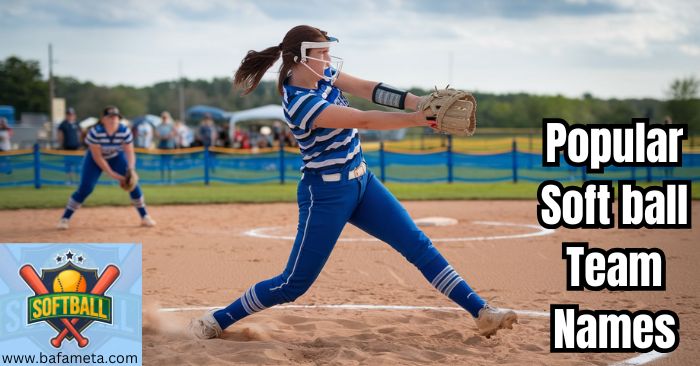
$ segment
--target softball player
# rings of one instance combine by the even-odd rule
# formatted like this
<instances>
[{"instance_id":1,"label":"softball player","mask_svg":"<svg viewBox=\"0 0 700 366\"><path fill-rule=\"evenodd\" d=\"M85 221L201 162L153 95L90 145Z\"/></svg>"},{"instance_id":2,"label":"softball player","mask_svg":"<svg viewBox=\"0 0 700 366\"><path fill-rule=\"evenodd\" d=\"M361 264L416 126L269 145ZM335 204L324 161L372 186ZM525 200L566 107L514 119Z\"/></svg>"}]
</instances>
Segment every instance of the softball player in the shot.
<instances>
[{"instance_id":1,"label":"softball player","mask_svg":"<svg viewBox=\"0 0 700 366\"><path fill-rule=\"evenodd\" d=\"M343 91L390 107L416 109L419 97L385 84L367 81L340 72L343 60L329 56L329 47L338 40L327 36L326 32L309 26L298 26L288 31L282 43L259 52L249 51L235 75L235 83L249 93L257 86L262 76L281 55L282 61L278 83L287 123L299 144L303 161L302 178L298 185L299 224L295 241L286 267L280 275L253 285L238 299L225 308L207 313L190 322L190 330L198 338L214 338L221 335L222 330L245 317L275 305L294 301L308 290L321 271L346 223L350 223L390 245L420 270L427 280L438 290L461 306L473 316L481 334L488 337L503 328L510 328L517 319L515 312L491 307L474 292L431 243L430 239L419 229L399 202L365 166L357 128L382 130L431 125L422 113L360 111L349 107Z\"/></svg>"},{"instance_id":2,"label":"softball player","mask_svg":"<svg viewBox=\"0 0 700 366\"><path fill-rule=\"evenodd\" d=\"M64 230L69 228L69 221L73 214L93 191L102 172L106 173L114 179L122 183L127 169L135 169L135 154L133 148L133 135L128 127L120 123L121 115L118 109L113 106L109 106L104 109L100 122L90 129L85 140L89 148L85 154L79 187L70 197L63 215L57 227ZM144 197L138 184L130 194L132 203L136 208L141 218L141 226L152 227L157 223L147 214Z\"/></svg>"}]
</instances>

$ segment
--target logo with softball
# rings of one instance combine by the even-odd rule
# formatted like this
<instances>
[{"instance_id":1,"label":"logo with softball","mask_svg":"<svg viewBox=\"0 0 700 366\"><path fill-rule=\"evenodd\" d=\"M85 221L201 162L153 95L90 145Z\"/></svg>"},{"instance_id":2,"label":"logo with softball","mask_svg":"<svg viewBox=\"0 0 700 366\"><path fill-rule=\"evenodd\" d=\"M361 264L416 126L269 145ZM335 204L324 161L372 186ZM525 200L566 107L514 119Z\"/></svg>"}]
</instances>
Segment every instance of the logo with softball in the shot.
<instances>
[{"instance_id":1,"label":"logo with softball","mask_svg":"<svg viewBox=\"0 0 700 366\"><path fill-rule=\"evenodd\" d=\"M115 266L110 264L104 268L98 277L98 268L83 268L76 263L83 263L84 257L69 252L56 257L58 268L42 268L40 277L34 267L28 264L22 266L19 272L20 276L34 292L35 296L28 297L28 318L27 323L47 322L58 334L48 342L54 347L60 348L64 340L70 341L75 340L80 348L88 346L89 340L83 333L94 321L112 324L112 298L104 294L119 276L120 270Z\"/></svg>"}]
</instances>

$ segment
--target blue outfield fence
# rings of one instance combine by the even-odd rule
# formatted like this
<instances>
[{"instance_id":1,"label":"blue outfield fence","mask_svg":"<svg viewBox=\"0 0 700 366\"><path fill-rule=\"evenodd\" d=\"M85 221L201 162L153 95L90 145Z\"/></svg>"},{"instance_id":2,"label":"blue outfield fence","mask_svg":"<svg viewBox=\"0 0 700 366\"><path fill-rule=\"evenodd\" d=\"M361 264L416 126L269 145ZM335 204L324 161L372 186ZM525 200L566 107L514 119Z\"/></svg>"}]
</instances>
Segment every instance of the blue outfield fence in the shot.
<instances>
[{"instance_id":1,"label":"blue outfield fence","mask_svg":"<svg viewBox=\"0 0 700 366\"><path fill-rule=\"evenodd\" d=\"M585 168L569 166L563 159L560 167L542 167L540 153L519 151L514 140L510 151L486 154L454 152L449 141L446 149L430 152L396 151L384 148L384 144L380 144L377 150L363 152L368 165L383 181L390 182L539 182L546 180L571 181L606 179L612 180L631 179L641 181L658 181L664 179L687 179L695 181L700 179L700 153L683 153L683 167L664 168L629 167L621 168L612 166L606 167L604 174L586 174ZM301 157L295 149L281 147L254 152L215 147L210 149L198 148L174 150L137 151L137 168L142 182L146 184L172 184L221 182L226 183L254 183L295 181L300 178ZM78 185L85 152L74 152L40 149L36 145L34 149L0 153L0 187L15 186ZM104 175L100 179L99 184L117 184L114 180Z\"/></svg>"}]
</instances>

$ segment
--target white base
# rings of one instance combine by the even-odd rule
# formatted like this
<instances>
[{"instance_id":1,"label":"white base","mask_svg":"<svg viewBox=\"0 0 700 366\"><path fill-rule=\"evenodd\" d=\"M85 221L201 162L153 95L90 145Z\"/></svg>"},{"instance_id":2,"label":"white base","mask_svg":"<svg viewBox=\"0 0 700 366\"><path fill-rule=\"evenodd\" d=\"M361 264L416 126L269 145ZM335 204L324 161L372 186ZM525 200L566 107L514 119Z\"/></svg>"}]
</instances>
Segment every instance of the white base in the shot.
<instances>
[{"instance_id":1,"label":"white base","mask_svg":"<svg viewBox=\"0 0 700 366\"><path fill-rule=\"evenodd\" d=\"M427 217L423 218L415 219L415 223L419 226L447 226L456 225L458 222L458 220L452 218L444 217Z\"/></svg>"}]
</instances>

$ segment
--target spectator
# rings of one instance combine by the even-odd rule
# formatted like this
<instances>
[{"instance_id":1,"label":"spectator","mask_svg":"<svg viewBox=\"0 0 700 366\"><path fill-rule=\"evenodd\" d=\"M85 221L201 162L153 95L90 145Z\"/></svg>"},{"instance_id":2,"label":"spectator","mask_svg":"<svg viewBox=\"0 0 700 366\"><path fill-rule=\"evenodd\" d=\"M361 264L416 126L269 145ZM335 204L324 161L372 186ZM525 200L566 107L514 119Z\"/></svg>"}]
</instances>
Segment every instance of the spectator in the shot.
<instances>
[{"instance_id":1,"label":"spectator","mask_svg":"<svg viewBox=\"0 0 700 366\"><path fill-rule=\"evenodd\" d=\"M181 121L175 121L175 128L177 136L176 140L178 148L186 148L190 147L191 142L190 135L190 131L188 127Z\"/></svg>"},{"instance_id":2,"label":"spectator","mask_svg":"<svg viewBox=\"0 0 700 366\"><path fill-rule=\"evenodd\" d=\"M214 124L213 120L209 114L205 114L205 115L201 122L197 132L198 139L203 146L207 147L212 146L215 144L218 133Z\"/></svg>"},{"instance_id":3,"label":"spectator","mask_svg":"<svg viewBox=\"0 0 700 366\"><path fill-rule=\"evenodd\" d=\"M144 119L135 126L133 131L135 136L134 145L139 148L150 149L153 143L154 127L147 119Z\"/></svg>"},{"instance_id":4,"label":"spectator","mask_svg":"<svg viewBox=\"0 0 700 366\"><path fill-rule=\"evenodd\" d=\"M158 139L158 149L174 149L176 146L177 132L175 129L170 113L164 110L161 114L162 123L157 127L156 132L156 136Z\"/></svg>"},{"instance_id":5,"label":"spectator","mask_svg":"<svg viewBox=\"0 0 700 366\"><path fill-rule=\"evenodd\" d=\"M12 130L9 126L6 117L0 117L0 151L8 151L12 148L11 144Z\"/></svg>"},{"instance_id":6,"label":"spectator","mask_svg":"<svg viewBox=\"0 0 700 366\"><path fill-rule=\"evenodd\" d=\"M249 137L247 133L243 131L239 125L235 127L234 135L232 139L232 147L238 149L249 149L250 147Z\"/></svg>"},{"instance_id":7,"label":"spectator","mask_svg":"<svg viewBox=\"0 0 700 366\"><path fill-rule=\"evenodd\" d=\"M281 143L283 145L285 144L284 139L284 129L283 129L280 121L274 121L272 126L273 140L273 145L275 141L277 146Z\"/></svg>"},{"instance_id":8,"label":"spectator","mask_svg":"<svg viewBox=\"0 0 700 366\"><path fill-rule=\"evenodd\" d=\"M66 112L65 118L58 127L58 140L60 149L67 150L77 150L81 148L80 138L81 134L80 128L76 121L76 114L74 108L68 108Z\"/></svg>"},{"instance_id":9,"label":"spectator","mask_svg":"<svg viewBox=\"0 0 700 366\"><path fill-rule=\"evenodd\" d=\"M261 139L261 143L260 141L259 147L264 148L269 148L273 146L274 142L273 130L271 127L267 126L262 126L260 129Z\"/></svg>"},{"instance_id":10,"label":"spectator","mask_svg":"<svg viewBox=\"0 0 700 366\"><path fill-rule=\"evenodd\" d=\"M230 146L231 144L231 140L229 134L229 123L227 123L224 125L217 126L218 130L218 137L219 137L218 141L217 146L223 146L221 147Z\"/></svg>"}]
</instances>

